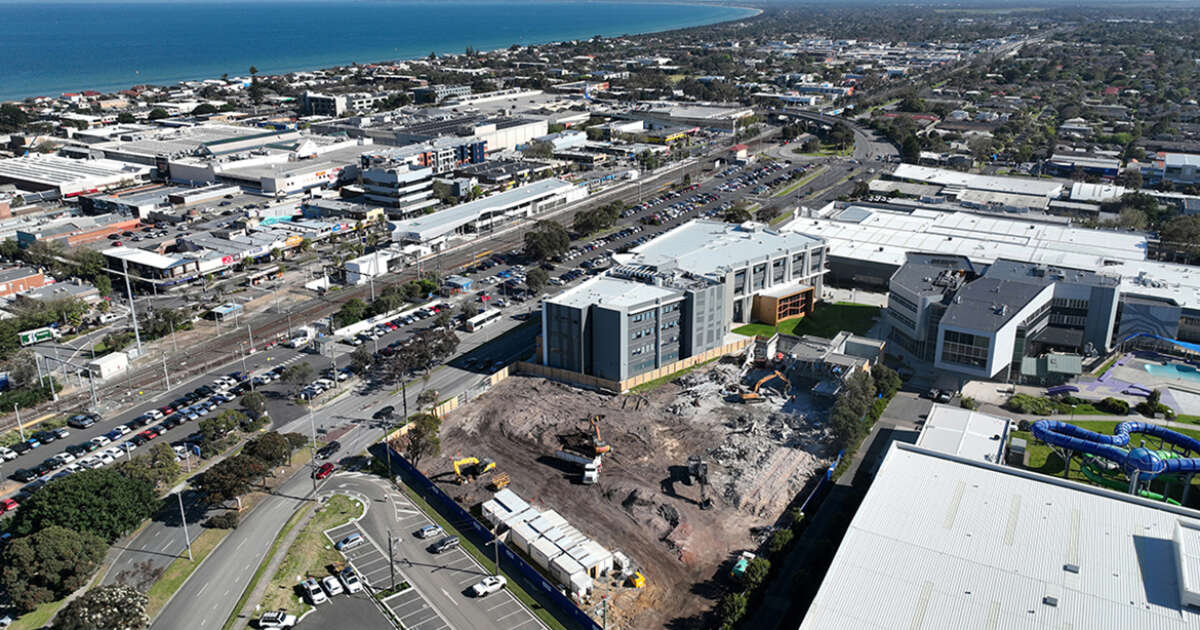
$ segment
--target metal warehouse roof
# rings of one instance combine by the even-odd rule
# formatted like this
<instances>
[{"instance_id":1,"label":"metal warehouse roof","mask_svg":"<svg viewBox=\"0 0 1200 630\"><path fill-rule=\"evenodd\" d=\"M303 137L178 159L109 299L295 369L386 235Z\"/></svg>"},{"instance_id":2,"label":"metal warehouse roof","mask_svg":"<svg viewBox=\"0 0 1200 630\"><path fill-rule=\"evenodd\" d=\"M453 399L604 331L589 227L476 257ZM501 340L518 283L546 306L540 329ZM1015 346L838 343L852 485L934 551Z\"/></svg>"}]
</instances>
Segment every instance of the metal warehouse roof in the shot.
<instances>
[{"instance_id":1,"label":"metal warehouse roof","mask_svg":"<svg viewBox=\"0 0 1200 630\"><path fill-rule=\"evenodd\" d=\"M573 188L574 184L553 178L536 182L494 195L439 211L413 219L395 222L393 226L394 231L417 237L422 241L431 240L452 232L479 219L484 213L500 213L548 195L565 193Z\"/></svg>"},{"instance_id":2,"label":"metal warehouse roof","mask_svg":"<svg viewBox=\"0 0 1200 630\"><path fill-rule=\"evenodd\" d=\"M978 175L952 170L904 164L900 164L892 174L893 178L910 180L933 184L979 190L1050 197L1056 197L1061 193L1064 185L1061 181L1023 177L1013 177Z\"/></svg>"},{"instance_id":3,"label":"metal warehouse roof","mask_svg":"<svg viewBox=\"0 0 1200 630\"><path fill-rule=\"evenodd\" d=\"M800 630L921 628L925 630L975 628L1034 629L1089 628L1153 629L1200 628L1200 610L1183 605L1179 573L1192 583L1197 578L1195 528L1200 526L1200 512L1035 473L942 454L903 443L893 443L851 524Z\"/></svg>"},{"instance_id":4,"label":"metal warehouse roof","mask_svg":"<svg viewBox=\"0 0 1200 630\"><path fill-rule=\"evenodd\" d=\"M750 261L756 261L788 251L797 252L822 245L824 241L806 232L794 231L778 231L753 223L738 225L708 220L691 220L633 249L630 264L669 268L673 267L698 275L706 275L743 266Z\"/></svg>"}]
</instances>

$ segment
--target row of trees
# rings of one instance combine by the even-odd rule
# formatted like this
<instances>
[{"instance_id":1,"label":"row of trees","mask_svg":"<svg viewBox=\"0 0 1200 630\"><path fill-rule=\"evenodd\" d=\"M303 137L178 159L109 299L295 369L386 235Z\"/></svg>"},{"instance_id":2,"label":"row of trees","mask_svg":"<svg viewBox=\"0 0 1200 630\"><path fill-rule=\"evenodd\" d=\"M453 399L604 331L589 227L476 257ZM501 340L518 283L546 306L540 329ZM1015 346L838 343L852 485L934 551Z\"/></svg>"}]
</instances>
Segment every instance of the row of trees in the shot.
<instances>
[{"instance_id":1,"label":"row of trees","mask_svg":"<svg viewBox=\"0 0 1200 630\"><path fill-rule=\"evenodd\" d=\"M622 201L615 201L593 209L581 211L575 215L572 225L572 230L579 235L586 235L614 226L627 206Z\"/></svg>"},{"instance_id":2,"label":"row of trees","mask_svg":"<svg viewBox=\"0 0 1200 630\"><path fill-rule=\"evenodd\" d=\"M277 432L269 432L250 440L240 452L215 464L203 473L197 476L193 485L207 504L218 505L246 493L270 475L272 468L287 463L293 451L307 444L308 438L298 433L281 434Z\"/></svg>"},{"instance_id":3,"label":"row of trees","mask_svg":"<svg viewBox=\"0 0 1200 630\"><path fill-rule=\"evenodd\" d=\"M855 447L882 413L891 397L898 391L902 383L898 374L886 366L880 364L873 367L870 374L858 372L845 381L843 388L830 413L830 424L833 430L836 443L839 448L850 449Z\"/></svg>"},{"instance_id":4,"label":"row of trees","mask_svg":"<svg viewBox=\"0 0 1200 630\"><path fill-rule=\"evenodd\" d=\"M565 253L570 247L570 235L562 225L552 220L540 220L524 236L524 251L527 256L536 260L546 260Z\"/></svg>"}]
</instances>

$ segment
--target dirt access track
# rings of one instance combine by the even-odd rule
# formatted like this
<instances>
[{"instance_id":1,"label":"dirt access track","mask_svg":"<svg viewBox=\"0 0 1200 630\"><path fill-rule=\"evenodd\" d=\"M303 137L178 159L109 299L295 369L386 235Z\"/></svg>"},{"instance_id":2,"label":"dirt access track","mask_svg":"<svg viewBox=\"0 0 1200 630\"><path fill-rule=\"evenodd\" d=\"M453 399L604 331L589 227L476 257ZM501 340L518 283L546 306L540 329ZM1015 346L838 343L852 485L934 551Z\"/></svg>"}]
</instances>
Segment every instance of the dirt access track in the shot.
<instances>
[{"instance_id":1,"label":"dirt access track","mask_svg":"<svg viewBox=\"0 0 1200 630\"><path fill-rule=\"evenodd\" d=\"M818 467L828 464L828 434L808 416L820 415L779 391L763 387L766 404L746 405L725 401L724 392L747 377L736 362L720 362L700 369L646 394L610 395L533 377L513 376L446 418L442 430L442 456L421 466L453 497L469 509L492 497L485 481L456 486L450 464L451 457L489 457L512 478L510 488L537 507L559 511L577 529L609 549L624 551L646 574L647 586L639 590L615 586L610 578L601 578L585 610L594 613L601 594L610 594L609 628L695 627L722 594L730 559L739 550L753 549ZM581 485L578 470L551 457L568 442L586 442L590 416L601 414L602 437L612 446L596 486ZM702 455L709 466L711 510L699 510L700 489L687 476L688 456Z\"/></svg>"}]
</instances>

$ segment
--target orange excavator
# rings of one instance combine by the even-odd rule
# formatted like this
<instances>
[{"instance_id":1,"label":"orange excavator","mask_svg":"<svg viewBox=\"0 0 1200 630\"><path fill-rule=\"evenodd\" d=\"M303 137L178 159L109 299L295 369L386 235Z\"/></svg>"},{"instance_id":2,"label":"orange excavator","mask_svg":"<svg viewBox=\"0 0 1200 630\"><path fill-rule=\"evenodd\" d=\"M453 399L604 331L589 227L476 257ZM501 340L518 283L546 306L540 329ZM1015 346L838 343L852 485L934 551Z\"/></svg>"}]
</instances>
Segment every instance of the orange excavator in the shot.
<instances>
[{"instance_id":1,"label":"orange excavator","mask_svg":"<svg viewBox=\"0 0 1200 630\"><path fill-rule=\"evenodd\" d=\"M592 444L595 455L602 455L611 451L611 446L602 439L599 427L599 422L605 416L601 415L594 415L589 420L592 431Z\"/></svg>"},{"instance_id":2,"label":"orange excavator","mask_svg":"<svg viewBox=\"0 0 1200 630\"><path fill-rule=\"evenodd\" d=\"M738 398L739 402L748 404L765 402L765 398L758 393L761 386L768 381L777 377L783 381L790 390L791 385L790 382L780 371L777 370L769 374L758 380L749 392L741 393Z\"/></svg>"}]
</instances>

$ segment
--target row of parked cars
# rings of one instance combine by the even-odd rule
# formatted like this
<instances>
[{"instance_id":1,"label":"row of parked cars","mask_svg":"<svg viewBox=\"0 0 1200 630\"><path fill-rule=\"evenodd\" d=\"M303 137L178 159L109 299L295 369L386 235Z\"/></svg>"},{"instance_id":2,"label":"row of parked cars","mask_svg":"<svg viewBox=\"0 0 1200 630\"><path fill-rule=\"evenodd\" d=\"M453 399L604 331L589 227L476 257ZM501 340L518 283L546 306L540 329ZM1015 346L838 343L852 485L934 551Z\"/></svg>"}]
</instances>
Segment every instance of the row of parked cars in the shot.
<instances>
[{"instance_id":1,"label":"row of parked cars","mask_svg":"<svg viewBox=\"0 0 1200 630\"><path fill-rule=\"evenodd\" d=\"M411 325L421 320L432 317L442 310L452 308L449 304L444 303L422 308L410 314L398 317L394 319L380 323L368 330L346 339L347 344L357 346L383 336L402 327Z\"/></svg>"},{"instance_id":2,"label":"row of parked cars","mask_svg":"<svg viewBox=\"0 0 1200 630\"><path fill-rule=\"evenodd\" d=\"M236 400L236 395L249 386L240 372L219 378L210 385L202 386L157 409L152 409L127 422L116 426L108 432L72 446L32 467L15 470L10 477L26 484L17 497L26 496L50 481L87 469L93 469L112 464L122 457L130 458L131 452L178 426L206 415L221 405ZM38 443L27 441L24 447L35 448L45 443L69 437L70 433L66 428L53 431L43 431L30 438ZM97 414L76 414L68 419L68 426L83 429L89 428L103 419ZM187 455L185 440L172 446L178 459ZM188 439L198 439L198 433Z\"/></svg>"},{"instance_id":3,"label":"row of parked cars","mask_svg":"<svg viewBox=\"0 0 1200 630\"><path fill-rule=\"evenodd\" d=\"M780 162L773 162L756 167L733 179L728 180L718 188L720 191L730 192L738 190L759 182L767 176L784 168L784 164Z\"/></svg>"}]
</instances>

